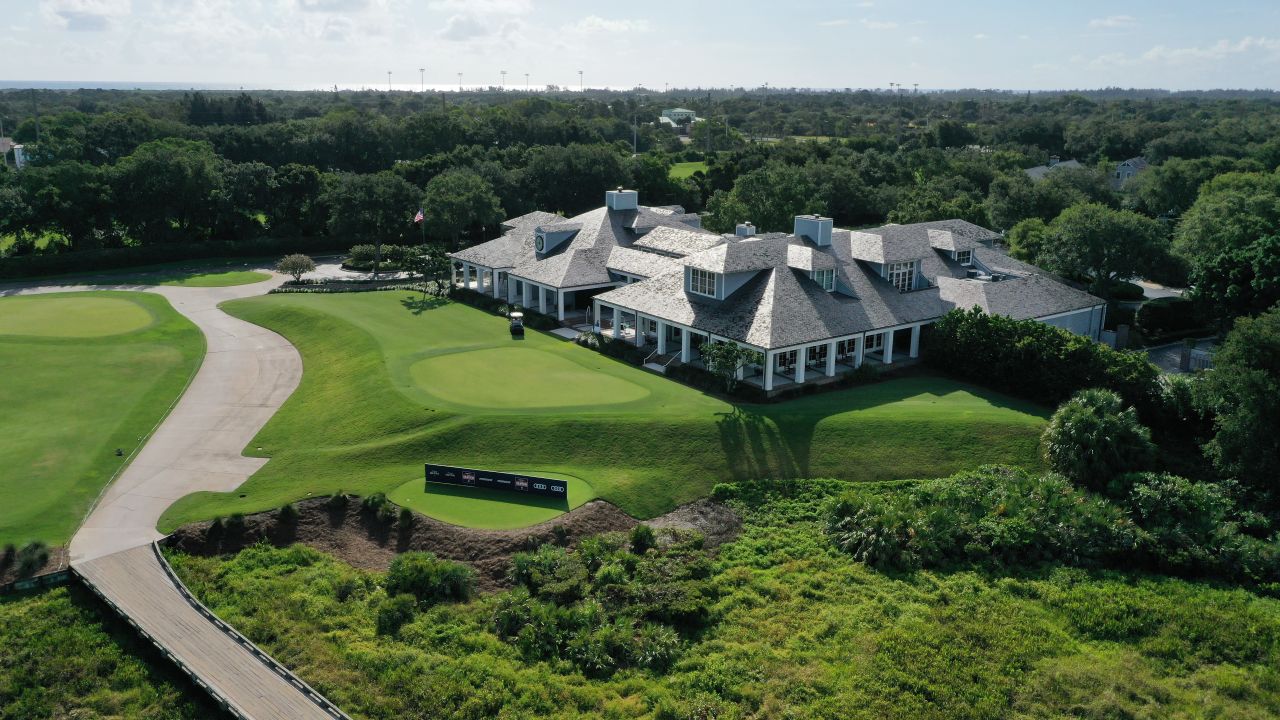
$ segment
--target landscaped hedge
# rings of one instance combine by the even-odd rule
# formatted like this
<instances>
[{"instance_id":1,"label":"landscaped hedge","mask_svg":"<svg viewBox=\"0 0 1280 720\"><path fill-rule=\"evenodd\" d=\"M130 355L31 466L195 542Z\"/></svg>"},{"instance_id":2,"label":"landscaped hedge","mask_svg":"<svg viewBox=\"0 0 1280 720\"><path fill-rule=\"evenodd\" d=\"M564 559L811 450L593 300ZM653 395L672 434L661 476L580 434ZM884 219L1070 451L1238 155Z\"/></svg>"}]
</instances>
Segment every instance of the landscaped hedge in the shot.
<instances>
[{"instance_id":1,"label":"landscaped hedge","mask_svg":"<svg viewBox=\"0 0 1280 720\"><path fill-rule=\"evenodd\" d=\"M1148 341L1174 340L1192 334L1211 332L1208 323L1196 304L1188 298L1167 297L1152 300L1145 303L1137 310L1135 320L1141 331Z\"/></svg>"},{"instance_id":2,"label":"landscaped hedge","mask_svg":"<svg viewBox=\"0 0 1280 720\"><path fill-rule=\"evenodd\" d=\"M506 317L511 310L518 310L524 313L524 325L529 328L540 330L551 330L561 327L558 319L553 316L535 311L516 305L511 305L499 298L495 298L488 294L465 288L455 287L450 288L449 297L454 300L498 315Z\"/></svg>"},{"instance_id":3,"label":"landscaped hedge","mask_svg":"<svg viewBox=\"0 0 1280 720\"><path fill-rule=\"evenodd\" d=\"M313 252L333 249L333 241L328 238L305 237L301 238L262 238L233 242L214 241L202 243L183 244L179 243L58 253L14 256L0 259L0 278L15 278L100 271L161 263L211 258L251 257L281 255L293 252Z\"/></svg>"},{"instance_id":4,"label":"landscaped hedge","mask_svg":"<svg viewBox=\"0 0 1280 720\"><path fill-rule=\"evenodd\" d=\"M989 315L975 308L969 311L951 310L928 329L923 338L923 354L925 362L942 371L986 386L1055 407L1081 389L1103 387L1117 392L1127 404L1135 406L1147 422L1152 422L1163 413L1158 369L1140 352L1114 350L1081 335L1033 320L1017 321L1002 315Z\"/></svg>"}]
</instances>

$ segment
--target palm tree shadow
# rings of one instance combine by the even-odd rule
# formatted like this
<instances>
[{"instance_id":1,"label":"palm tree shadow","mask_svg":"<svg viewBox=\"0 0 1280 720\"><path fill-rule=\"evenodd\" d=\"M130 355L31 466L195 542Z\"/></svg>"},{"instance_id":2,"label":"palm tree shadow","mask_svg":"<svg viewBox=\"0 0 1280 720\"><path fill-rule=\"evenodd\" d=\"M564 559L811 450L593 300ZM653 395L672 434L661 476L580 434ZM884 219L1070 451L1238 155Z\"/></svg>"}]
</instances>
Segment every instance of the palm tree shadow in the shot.
<instances>
[{"instance_id":1,"label":"palm tree shadow","mask_svg":"<svg viewBox=\"0 0 1280 720\"><path fill-rule=\"evenodd\" d=\"M734 405L732 412L720 414L717 425L725 455L731 473L735 479L802 477L808 470L808 445L799 448L787 439L787 433L771 418L753 406ZM801 448L801 455L795 452Z\"/></svg>"}]
</instances>

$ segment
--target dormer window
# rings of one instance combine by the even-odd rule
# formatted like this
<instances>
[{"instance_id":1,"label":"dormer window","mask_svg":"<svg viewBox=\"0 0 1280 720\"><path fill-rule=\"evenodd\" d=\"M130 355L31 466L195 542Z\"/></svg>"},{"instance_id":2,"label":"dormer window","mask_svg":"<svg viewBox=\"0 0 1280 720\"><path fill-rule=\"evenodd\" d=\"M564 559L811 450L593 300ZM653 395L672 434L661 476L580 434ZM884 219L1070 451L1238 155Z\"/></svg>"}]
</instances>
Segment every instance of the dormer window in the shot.
<instances>
[{"instance_id":1,"label":"dormer window","mask_svg":"<svg viewBox=\"0 0 1280 720\"><path fill-rule=\"evenodd\" d=\"M835 269L824 269L822 270L813 270L810 274L811 278L821 286L825 291L830 292L835 290Z\"/></svg>"},{"instance_id":2,"label":"dormer window","mask_svg":"<svg viewBox=\"0 0 1280 720\"><path fill-rule=\"evenodd\" d=\"M960 250L955 253L955 260L963 266L968 266L972 265L972 250Z\"/></svg>"},{"instance_id":3,"label":"dormer window","mask_svg":"<svg viewBox=\"0 0 1280 720\"><path fill-rule=\"evenodd\" d=\"M689 287L691 292L710 297L716 297L716 282L715 273L695 268L690 268L690 282Z\"/></svg>"},{"instance_id":4,"label":"dormer window","mask_svg":"<svg viewBox=\"0 0 1280 720\"><path fill-rule=\"evenodd\" d=\"M915 288L916 280L916 261L888 263L886 277L889 282L901 292L906 292Z\"/></svg>"}]
</instances>

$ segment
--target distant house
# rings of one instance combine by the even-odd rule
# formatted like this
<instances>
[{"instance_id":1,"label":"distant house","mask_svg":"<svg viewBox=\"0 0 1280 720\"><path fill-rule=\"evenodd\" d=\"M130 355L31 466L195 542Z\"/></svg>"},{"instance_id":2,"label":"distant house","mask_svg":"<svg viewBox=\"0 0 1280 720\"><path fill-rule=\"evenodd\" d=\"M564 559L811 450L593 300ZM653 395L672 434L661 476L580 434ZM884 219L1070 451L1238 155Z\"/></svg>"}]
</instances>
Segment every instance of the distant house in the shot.
<instances>
[{"instance_id":1,"label":"distant house","mask_svg":"<svg viewBox=\"0 0 1280 720\"><path fill-rule=\"evenodd\" d=\"M708 342L730 342L760 353L742 372L743 380L767 391L852 371L867 361L888 367L899 357L918 357L921 329L952 309L979 307L988 313L1039 320L1098 340L1105 320L1106 302L991 247L999 234L958 219L856 230L834 229L832 218L796 215L792 233L763 233L744 221L731 235L703 230L699 217L676 206L640 206L637 191L620 189L605 193L605 206L568 219L537 212L506 221L502 237L449 255L462 269L462 286L553 315L570 326L592 328L641 347L653 346L650 356L658 366L699 362L701 346Z\"/></svg>"},{"instance_id":2,"label":"distant house","mask_svg":"<svg viewBox=\"0 0 1280 720\"><path fill-rule=\"evenodd\" d=\"M1060 160L1059 155L1050 156L1048 164L1025 169L1026 174L1034 181L1042 180L1051 171L1063 169L1077 169L1083 167L1079 162L1073 159L1064 161Z\"/></svg>"},{"instance_id":3,"label":"distant house","mask_svg":"<svg viewBox=\"0 0 1280 720\"><path fill-rule=\"evenodd\" d=\"M663 125L674 126L680 126L689 124L700 121L693 110L682 108L672 108L663 110L661 114L660 121Z\"/></svg>"},{"instance_id":4,"label":"distant house","mask_svg":"<svg viewBox=\"0 0 1280 720\"><path fill-rule=\"evenodd\" d=\"M1117 164L1116 168L1111 177L1111 184L1113 189L1117 190L1121 189L1134 177L1148 168L1149 164L1145 157L1139 156L1124 161Z\"/></svg>"},{"instance_id":5,"label":"distant house","mask_svg":"<svg viewBox=\"0 0 1280 720\"><path fill-rule=\"evenodd\" d=\"M12 150L14 157L14 165L16 169L20 170L24 168L27 163L28 158L25 152L24 146L20 144L16 144L12 146Z\"/></svg>"}]
</instances>

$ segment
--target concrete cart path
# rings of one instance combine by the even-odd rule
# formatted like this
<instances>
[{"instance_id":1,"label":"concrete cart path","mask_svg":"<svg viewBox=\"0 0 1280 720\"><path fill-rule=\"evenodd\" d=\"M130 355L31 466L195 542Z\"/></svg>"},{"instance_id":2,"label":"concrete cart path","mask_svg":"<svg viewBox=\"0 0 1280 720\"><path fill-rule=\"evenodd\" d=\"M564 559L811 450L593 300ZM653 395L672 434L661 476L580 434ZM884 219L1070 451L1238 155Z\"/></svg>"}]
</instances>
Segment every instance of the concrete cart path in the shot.
<instances>
[{"instance_id":1,"label":"concrete cart path","mask_svg":"<svg viewBox=\"0 0 1280 720\"><path fill-rule=\"evenodd\" d=\"M138 454L103 493L70 544L71 565L118 551L147 544L161 537L155 528L163 511L176 500L195 491L233 491L264 464L266 459L245 457L240 453L294 390L301 379L302 363L296 349L278 334L232 317L217 308L218 303L233 299L261 295L284 281L283 275L270 280L242 286L211 288L136 286L56 286L24 287L0 291L0 295L109 290L136 290L159 293L203 332L207 345L205 358L190 386Z\"/></svg>"}]
</instances>

